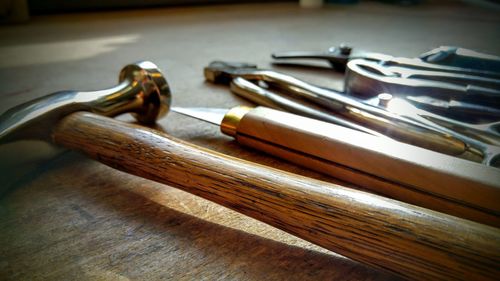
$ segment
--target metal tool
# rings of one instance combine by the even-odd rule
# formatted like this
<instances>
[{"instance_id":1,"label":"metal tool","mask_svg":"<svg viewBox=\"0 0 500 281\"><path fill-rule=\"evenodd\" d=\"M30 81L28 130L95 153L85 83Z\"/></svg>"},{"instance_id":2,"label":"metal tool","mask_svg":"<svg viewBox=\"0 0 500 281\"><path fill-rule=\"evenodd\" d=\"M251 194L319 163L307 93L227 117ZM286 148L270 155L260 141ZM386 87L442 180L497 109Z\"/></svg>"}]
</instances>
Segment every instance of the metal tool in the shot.
<instances>
[{"instance_id":1,"label":"metal tool","mask_svg":"<svg viewBox=\"0 0 500 281\"><path fill-rule=\"evenodd\" d=\"M171 98L168 85L158 69L153 63L146 61L126 66L122 69L119 76L119 84L111 88L97 91L62 91L51 94L14 107L0 115L0 144L11 143L0 147L2 158L0 162L0 196L7 191L21 178L26 177L30 169L42 164L44 160L48 160L65 151L50 144L51 132L48 128L53 127L61 118L70 113L81 110L88 111L107 116L116 116L125 112L130 112L140 123L147 124L154 123L156 119L166 114L169 108ZM45 142L34 142L25 140L41 140Z\"/></svg>"},{"instance_id":2,"label":"metal tool","mask_svg":"<svg viewBox=\"0 0 500 281\"><path fill-rule=\"evenodd\" d=\"M284 97L262 88L251 82L240 77L237 77L231 81L230 88L234 93L247 99L257 104L294 113L305 116L353 129L373 135L381 137L386 137L383 134L339 117L333 115L319 108L314 108L310 105L305 105L302 103L294 101L291 99Z\"/></svg>"},{"instance_id":3,"label":"metal tool","mask_svg":"<svg viewBox=\"0 0 500 281\"><path fill-rule=\"evenodd\" d=\"M490 105L500 106L500 79L495 79L478 76L451 73L439 71L427 71L381 65L379 63L361 59L348 61L345 79L345 93L351 95L366 97L372 97L384 92L390 93L396 96L412 96L424 94L443 99L452 99Z\"/></svg>"},{"instance_id":4,"label":"metal tool","mask_svg":"<svg viewBox=\"0 0 500 281\"><path fill-rule=\"evenodd\" d=\"M448 66L452 66L467 69L475 69L483 71L500 72L500 57L474 51L469 49L449 46L442 46L420 55L419 59L430 63Z\"/></svg>"},{"instance_id":5,"label":"metal tool","mask_svg":"<svg viewBox=\"0 0 500 281\"><path fill-rule=\"evenodd\" d=\"M410 103L406 99L396 98L392 97L390 94L384 93L383 94L386 100L384 103L383 107L389 111L399 115L419 122L441 131L447 132L451 134L458 134L472 138L484 143L497 146L500 146L500 123L498 122L479 124L471 124L458 121L420 109ZM390 99L386 96L391 96Z\"/></svg>"},{"instance_id":6,"label":"metal tool","mask_svg":"<svg viewBox=\"0 0 500 281\"><path fill-rule=\"evenodd\" d=\"M346 94L364 97L373 97L384 91L396 96L420 95L424 94L436 97L478 103L485 105L500 107L500 57L479 53L465 49L453 47L440 47L424 54L419 58L397 58L382 54L359 51L351 53L351 48L343 45L337 48L333 48L326 53L298 53L294 52L281 54L274 54L272 58L279 59L302 58L326 59L337 69L346 70L345 89Z\"/></svg>"},{"instance_id":7,"label":"metal tool","mask_svg":"<svg viewBox=\"0 0 500 281\"><path fill-rule=\"evenodd\" d=\"M237 107L230 109L198 108L183 108L173 107L173 111L218 125L223 133L233 137L241 144L263 151L308 168L361 186L389 197L409 203L488 224L500 226L500 209L496 200L485 202L488 193L500 200L500 173L494 168L483 166L412 146L308 118L264 107L251 108ZM443 181L454 188L442 188ZM470 194L473 189L475 194Z\"/></svg>"},{"instance_id":8,"label":"metal tool","mask_svg":"<svg viewBox=\"0 0 500 281\"><path fill-rule=\"evenodd\" d=\"M151 122L165 112L169 104L170 91L163 76L152 63L143 62L129 66L124 72L122 83L115 91L105 90L107 96L97 90L94 95L109 98L95 100L91 94L69 95L65 92L19 106L17 112L12 109L0 118L1 137L5 141L20 140L21 136L46 139L65 147L83 152L92 158L117 169L176 187L232 209L276 227L323 247L372 266L417 280L426 280L430 278L456 279L471 278L496 278L498 274L500 235L498 229L363 192L265 167L191 145L154 130L86 112L72 112L78 110L116 109L100 111L108 115L126 112L125 108L131 109L141 121ZM492 200L498 203L498 197L486 188L484 201ZM468 182L467 173L477 170L475 165L462 176L464 182ZM462 161L466 166L453 166L458 169L469 167L472 163ZM479 175L488 176L483 168L478 170ZM475 199L479 190L475 189L471 195ZM77 106L69 107L72 99ZM28 132L33 128L37 128L37 133ZM51 108L48 99L55 102ZM489 182L486 176L481 182Z\"/></svg>"},{"instance_id":9,"label":"metal tool","mask_svg":"<svg viewBox=\"0 0 500 281\"><path fill-rule=\"evenodd\" d=\"M232 92L259 105L286 111L308 117L339 125L381 137L387 137L380 133L336 116L318 106L308 103L300 102L280 95L253 83L240 77L235 77L230 84L230 88ZM380 96L385 96L385 104L381 105L389 111L439 130L451 131L453 135L456 132L485 143L493 145L500 146L500 127L499 122L483 124L472 124L461 122L422 110L410 104L406 100L399 98L394 98L391 94L384 93L379 95L378 104L384 99Z\"/></svg>"},{"instance_id":10,"label":"metal tool","mask_svg":"<svg viewBox=\"0 0 500 281\"><path fill-rule=\"evenodd\" d=\"M396 96L403 96L423 94L448 99L449 103L454 103L454 111L467 111L469 120L481 119L496 113L497 109L489 106L500 106L500 80L498 76L500 68L500 57L482 54L465 49L449 47L441 47L422 55L420 59L393 58L379 54L366 53L362 52L350 57L347 67L345 83L345 93L352 95L370 97L377 96L381 93L392 93ZM399 110L398 114L409 118L422 124L453 135L457 133L489 144L498 145L498 130L496 122L491 124L469 124L461 122L406 105L405 108L411 110ZM399 106L404 102L397 98ZM432 65L436 63L440 66Z\"/></svg>"},{"instance_id":11,"label":"metal tool","mask_svg":"<svg viewBox=\"0 0 500 281\"><path fill-rule=\"evenodd\" d=\"M464 120L465 122L470 121L480 123L495 121L500 120L500 109L493 107L470 103L452 99L448 100L442 100L428 96L422 95L420 96L406 96L406 99L418 107L430 111L435 112L442 116L449 116L454 119Z\"/></svg>"},{"instance_id":12,"label":"metal tool","mask_svg":"<svg viewBox=\"0 0 500 281\"><path fill-rule=\"evenodd\" d=\"M348 62L355 59L362 59L379 63L388 66L395 66L408 68L418 70L441 71L465 74L500 78L500 57L476 52L471 50L455 47L443 46L432 50L421 55L417 58L399 58L384 54L365 51L354 48L342 43L339 47L330 47L326 52L285 52L272 54L273 58L278 60L297 59L312 59L327 60L333 68L339 71L345 71Z\"/></svg>"},{"instance_id":13,"label":"metal tool","mask_svg":"<svg viewBox=\"0 0 500 281\"><path fill-rule=\"evenodd\" d=\"M284 74L268 70L259 70L255 65L236 63L214 62L204 69L204 73L207 80L217 83L230 83L236 76L255 81L263 81L283 91L301 96L351 120L398 140L450 155L494 166L500 165L497 161L500 151L500 147L488 144L445 128L437 129L437 125L430 126L398 115L385 110L365 103L337 92L321 88Z\"/></svg>"},{"instance_id":14,"label":"metal tool","mask_svg":"<svg viewBox=\"0 0 500 281\"><path fill-rule=\"evenodd\" d=\"M230 82L230 88L232 92L259 105L286 111L319 120L339 125L381 137L386 137L385 135L357 124L331 114L331 113L309 103L300 102L280 95L253 83L240 77L237 77ZM472 124L461 122L422 110L421 110L410 104L405 100L398 98L393 98L392 95L384 94L391 96L384 106L389 111L427 125L438 130L450 130L461 134L485 143L493 145L500 146L500 127L499 123L477 124Z\"/></svg>"},{"instance_id":15,"label":"metal tool","mask_svg":"<svg viewBox=\"0 0 500 281\"><path fill-rule=\"evenodd\" d=\"M325 52L294 51L290 51L281 53L276 53L272 54L272 58L280 60L287 59L317 59L324 60L328 61L333 68L341 72L345 71L347 63L350 59L359 58L365 58L370 57L374 59L381 60L385 60L390 58L390 56L376 53L369 53L364 51L356 50L353 53L353 48L345 44L342 44L337 47L331 47Z\"/></svg>"},{"instance_id":16,"label":"metal tool","mask_svg":"<svg viewBox=\"0 0 500 281\"><path fill-rule=\"evenodd\" d=\"M46 140L50 139L50 131L47 130L47 126L52 126L68 113L83 110L107 116L116 116L125 112L130 112L140 123L149 124L153 123L168 112L171 99L170 90L166 81L156 65L147 61L128 65L121 70L119 77L119 84L109 89L85 92L81 91L61 91L31 101L12 108L0 115L0 144L14 141L18 139L39 139Z\"/></svg>"}]
</instances>

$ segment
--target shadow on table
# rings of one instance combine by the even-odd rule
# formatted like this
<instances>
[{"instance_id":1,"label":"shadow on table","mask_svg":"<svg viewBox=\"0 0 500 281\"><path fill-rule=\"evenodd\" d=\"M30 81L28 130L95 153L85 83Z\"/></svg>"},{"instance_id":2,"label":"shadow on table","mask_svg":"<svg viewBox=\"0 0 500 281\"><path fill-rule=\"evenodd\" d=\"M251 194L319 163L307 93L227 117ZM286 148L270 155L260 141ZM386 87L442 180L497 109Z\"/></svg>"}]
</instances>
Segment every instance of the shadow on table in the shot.
<instances>
[{"instance_id":1,"label":"shadow on table","mask_svg":"<svg viewBox=\"0 0 500 281\"><path fill-rule=\"evenodd\" d=\"M70 152L53 162L48 170L30 183L10 193L0 203L3 208L0 225L0 243L4 256L0 270L0 276L8 276L13 272L15 278L28 279L34 276L59 279L76 278L81 280L100 278L147 279L151 280L164 279L189 280L198 279L263 280L384 280L396 278L373 270L353 261L331 254L292 245L223 225L227 223L255 228L266 236L285 237L275 234L278 230L176 189L116 171ZM176 210L172 206L179 206L195 215ZM222 225L211 220L226 220Z\"/></svg>"}]
</instances>

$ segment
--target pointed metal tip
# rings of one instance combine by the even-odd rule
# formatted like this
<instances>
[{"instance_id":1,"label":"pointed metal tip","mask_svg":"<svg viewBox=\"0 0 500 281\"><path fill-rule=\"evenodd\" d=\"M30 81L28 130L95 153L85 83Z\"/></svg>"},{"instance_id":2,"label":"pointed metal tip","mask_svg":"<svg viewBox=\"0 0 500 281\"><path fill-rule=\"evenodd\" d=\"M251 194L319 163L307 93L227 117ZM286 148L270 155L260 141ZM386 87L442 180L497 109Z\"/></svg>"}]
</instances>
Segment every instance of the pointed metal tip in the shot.
<instances>
[{"instance_id":1,"label":"pointed metal tip","mask_svg":"<svg viewBox=\"0 0 500 281\"><path fill-rule=\"evenodd\" d=\"M204 121L217 125L221 125L223 119L225 115L230 109L214 108L192 107L188 108L178 107L171 107L171 110L177 113Z\"/></svg>"}]
</instances>

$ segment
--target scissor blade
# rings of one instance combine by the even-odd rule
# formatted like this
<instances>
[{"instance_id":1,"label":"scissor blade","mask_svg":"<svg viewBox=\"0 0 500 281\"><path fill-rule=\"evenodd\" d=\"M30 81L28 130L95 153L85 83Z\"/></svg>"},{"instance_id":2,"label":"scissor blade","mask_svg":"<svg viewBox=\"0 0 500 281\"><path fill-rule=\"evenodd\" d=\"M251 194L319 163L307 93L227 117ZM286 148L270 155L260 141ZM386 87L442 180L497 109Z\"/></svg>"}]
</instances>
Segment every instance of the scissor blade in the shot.
<instances>
[{"instance_id":1,"label":"scissor blade","mask_svg":"<svg viewBox=\"0 0 500 281\"><path fill-rule=\"evenodd\" d=\"M230 109L214 108L192 107L191 108L173 107L172 106L171 110L180 114L195 118L204 121L220 126L225 115Z\"/></svg>"}]
</instances>

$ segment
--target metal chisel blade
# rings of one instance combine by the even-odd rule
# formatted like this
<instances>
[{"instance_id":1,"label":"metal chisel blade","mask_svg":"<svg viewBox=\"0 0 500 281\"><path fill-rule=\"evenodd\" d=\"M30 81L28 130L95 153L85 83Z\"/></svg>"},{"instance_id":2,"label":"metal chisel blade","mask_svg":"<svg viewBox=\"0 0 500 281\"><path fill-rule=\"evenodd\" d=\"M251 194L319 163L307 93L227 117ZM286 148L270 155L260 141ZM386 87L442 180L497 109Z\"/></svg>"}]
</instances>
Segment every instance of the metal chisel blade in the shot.
<instances>
[{"instance_id":1,"label":"metal chisel blade","mask_svg":"<svg viewBox=\"0 0 500 281\"><path fill-rule=\"evenodd\" d=\"M220 126L225 115L230 109L216 108L192 107L188 108L178 107L172 107L171 110L180 114L188 116Z\"/></svg>"}]
</instances>

